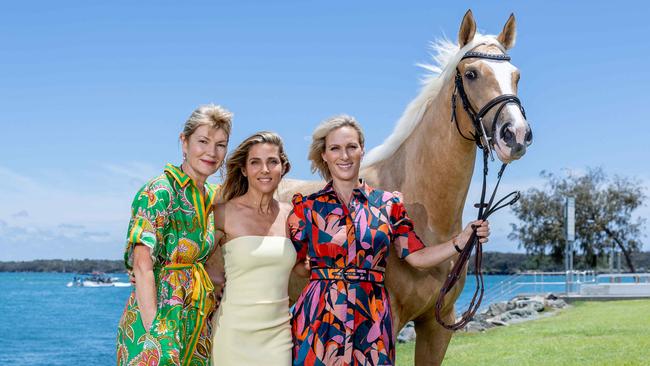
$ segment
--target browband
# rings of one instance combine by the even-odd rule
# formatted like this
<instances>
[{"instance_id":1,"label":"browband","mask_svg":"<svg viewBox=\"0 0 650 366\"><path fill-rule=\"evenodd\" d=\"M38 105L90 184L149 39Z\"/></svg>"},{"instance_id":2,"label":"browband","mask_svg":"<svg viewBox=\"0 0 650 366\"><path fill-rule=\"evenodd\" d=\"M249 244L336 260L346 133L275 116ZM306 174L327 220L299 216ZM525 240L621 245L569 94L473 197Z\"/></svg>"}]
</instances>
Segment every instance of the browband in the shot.
<instances>
[{"instance_id":1,"label":"browband","mask_svg":"<svg viewBox=\"0 0 650 366\"><path fill-rule=\"evenodd\" d=\"M487 53L470 51L465 54L461 59L462 60L469 58L477 58L488 59L504 61L510 61L511 57L507 54L491 54Z\"/></svg>"}]
</instances>

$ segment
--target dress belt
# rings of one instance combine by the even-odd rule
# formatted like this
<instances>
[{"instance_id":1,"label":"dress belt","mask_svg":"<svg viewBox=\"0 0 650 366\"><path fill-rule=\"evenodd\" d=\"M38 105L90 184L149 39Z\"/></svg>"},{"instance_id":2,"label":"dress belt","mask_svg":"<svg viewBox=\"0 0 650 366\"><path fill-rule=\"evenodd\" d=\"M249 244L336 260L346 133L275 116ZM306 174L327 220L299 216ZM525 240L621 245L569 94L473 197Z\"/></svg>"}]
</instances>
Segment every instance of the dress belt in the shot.
<instances>
[{"instance_id":1,"label":"dress belt","mask_svg":"<svg viewBox=\"0 0 650 366\"><path fill-rule=\"evenodd\" d=\"M198 262L193 264L177 263L166 265L163 269L167 271L174 271L191 269L192 273L192 286L191 290L192 294L193 305L197 310L196 326L190 337L189 341L181 357L181 366L189 365L198 342L199 337L202 331L208 312L206 308L207 304L206 300L210 292L214 290L213 285L202 263Z\"/></svg>"},{"instance_id":2,"label":"dress belt","mask_svg":"<svg viewBox=\"0 0 650 366\"><path fill-rule=\"evenodd\" d=\"M375 283L382 285L384 284L384 271L363 268L359 268L354 266L347 266L343 268L319 267L311 267L310 280L316 281L321 280L337 280L344 281L347 283L368 282Z\"/></svg>"}]
</instances>

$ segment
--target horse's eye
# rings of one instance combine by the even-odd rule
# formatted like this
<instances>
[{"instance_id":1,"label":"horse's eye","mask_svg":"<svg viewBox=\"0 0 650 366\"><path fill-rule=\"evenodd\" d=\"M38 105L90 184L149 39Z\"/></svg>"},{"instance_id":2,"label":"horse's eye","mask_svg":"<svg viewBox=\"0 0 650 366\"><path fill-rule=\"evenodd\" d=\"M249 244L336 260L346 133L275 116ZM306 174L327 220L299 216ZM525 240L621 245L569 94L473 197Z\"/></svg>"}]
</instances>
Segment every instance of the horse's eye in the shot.
<instances>
[{"instance_id":1,"label":"horse's eye","mask_svg":"<svg viewBox=\"0 0 650 366\"><path fill-rule=\"evenodd\" d=\"M477 78L477 72L473 70L469 70L465 72L465 77L470 80L473 80Z\"/></svg>"}]
</instances>

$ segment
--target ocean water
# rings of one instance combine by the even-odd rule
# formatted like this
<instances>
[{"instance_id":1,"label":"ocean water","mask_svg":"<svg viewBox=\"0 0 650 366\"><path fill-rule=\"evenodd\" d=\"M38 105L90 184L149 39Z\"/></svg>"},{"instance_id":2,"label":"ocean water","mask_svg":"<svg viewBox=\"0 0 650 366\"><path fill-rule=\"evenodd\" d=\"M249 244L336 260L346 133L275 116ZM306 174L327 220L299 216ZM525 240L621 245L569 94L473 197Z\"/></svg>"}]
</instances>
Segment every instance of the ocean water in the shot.
<instances>
[{"instance_id":1,"label":"ocean water","mask_svg":"<svg viewBox=\"0 0 650 366\"><path fill-rule=\"evenodd\" d=\"M131 288L106 287L102 288L88 288L66 287L67 283L72 280L73 274L43 273L0 273L0 332L3 348L0 354L0 365L37 365L50 366L114 365L116 328ZM468 281L457 303L460 308L470 300L474 289L473 277L468 277ZM494 288L509 276L485 276L486 289ZM533 286L518 286L517 292L532 292L540 290ZM544 291L562 291L563 286L547 286ZM120 281L127 281L126 275L122 275ZM504 294L502 298L509 298L512 294ZM529 281L533 278L522 278Z\"/></svg>"},{"instance_id":2,"label":"ocean water","mask_svg":"<svg viewBox=\"0 0 650 366\"><path fill-rule=\"evenodd\" d=\"M0 353L0 365L114 365L116 328L131 288L108 287L104 288L92 288L66 287L67 283L72 280L73 275L53 273L0 273L0 292L2 296L0 303L0 332L4 351Z\"/></svg>"}]
</instances>

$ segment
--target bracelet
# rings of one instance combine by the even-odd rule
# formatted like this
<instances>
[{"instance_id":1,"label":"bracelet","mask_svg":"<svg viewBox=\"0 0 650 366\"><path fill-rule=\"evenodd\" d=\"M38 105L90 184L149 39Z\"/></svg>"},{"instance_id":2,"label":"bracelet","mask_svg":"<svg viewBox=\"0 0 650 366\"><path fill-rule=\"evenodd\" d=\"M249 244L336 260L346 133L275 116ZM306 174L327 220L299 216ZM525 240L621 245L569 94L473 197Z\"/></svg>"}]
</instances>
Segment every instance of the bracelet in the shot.
<instances>
[{"instance_id":1,"label":"bracelet","mask_svg":"<svg viewBox=\"0 0 650 366\"><path fill-rule=\"evenodd\" d=\"M452 243L454 247L454 248L458 253L462 253L462 249L460 248L456 242L457 237L455 237L452 239Z\"/></svg>"}]
</instances>

